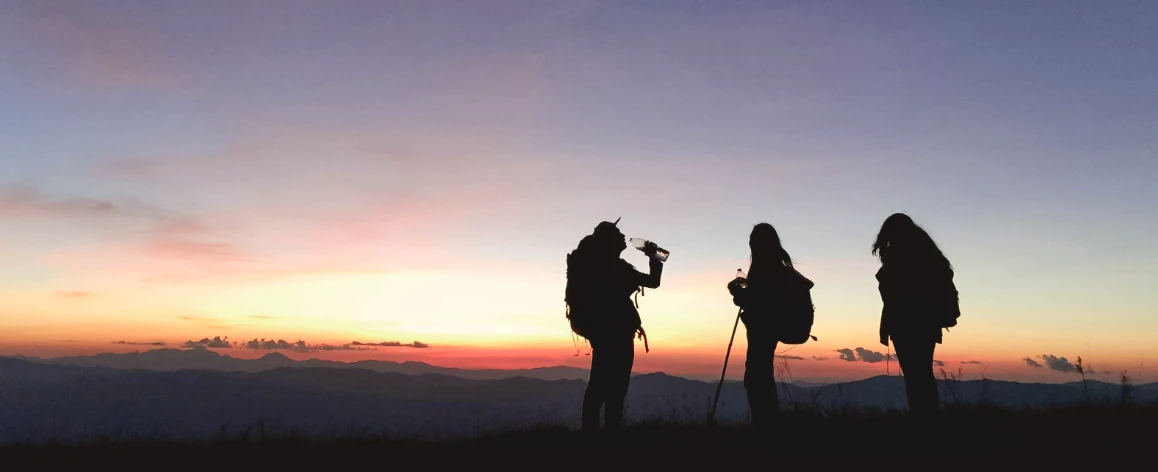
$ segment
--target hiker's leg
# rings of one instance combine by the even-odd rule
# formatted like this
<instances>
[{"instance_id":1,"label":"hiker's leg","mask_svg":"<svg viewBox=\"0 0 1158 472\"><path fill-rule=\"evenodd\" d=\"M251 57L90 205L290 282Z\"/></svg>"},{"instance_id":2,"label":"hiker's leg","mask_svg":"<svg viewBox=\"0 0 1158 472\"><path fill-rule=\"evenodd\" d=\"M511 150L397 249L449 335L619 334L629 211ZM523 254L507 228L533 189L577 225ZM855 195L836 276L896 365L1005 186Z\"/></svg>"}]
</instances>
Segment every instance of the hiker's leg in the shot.
<instances>
[{"instance_id":1,"label":"hiker's leg","mask_svg":"<svg viewBox=\"0 0 1158 472\"><path fill-rule=\"evenodd\" d=\"M778 400L778 392L775 377L775 353L778 345L778 341L773 335L768 342L768 348L770 352L771 367L767 375L767 379L768 391L766 395L768 404L768 411L765 412L765 417L780 417L780 412Z\"/></svg>"},{"instance_id":2,"label":"hiker's leg","mask_svg":"<svg viewBox=\"0 0 1158 472\"><path fill-rule=\"evenodd\" d=\"M929 365L928 374L925 378L924 397L926 403L924 408L928 415L933 416L940 412L940 399L939 390L935 375L932 368L934 358L936 343L933 341L928 341L921 345L922 349L922 362Z\"/></svg>"},{"instance_id":3,"label":"hiker's leg","mask_svg":"<svg viewBox=\"0 0 1158 472\"><path fill-rule=\"evenodd\" d=\"M939 402L939 395L933 370L933 356L935 343L922 340L911 340L907 339L899 341L894 339L893 342L904 379L909 410L915 416L925 416L937 409Z\"/></svg>"},{"instance_id":4,"label":"hiker's leg","mask_svg":"<svg viewBox=\"0 0 1158 472\"><path fill-rule=\"evenodd\" d=\"M634 359L634 335L611 338L610 349L613 354L611 370L607 371L609 380L605 412L605 424L608 429L616 429L622 426L625 404L625 400L629 386Z\"/></svg>"},{"instance_id":5,"label":"hiker's leg","mask_svg":"<svg viewBox=\"0 0 1158 472\"><path fill-rule=\"evenodd\" d=\"M751 417L754 424L763 424L777 409L777 395L774 378L774 356L776 345L775 337L763 330L757 329L746 329L748 344L745 363L744 385L748 400Z\"/></svg>"},{"instance_id":6,"label":"hiker's leg","mask_svg":"<svg viewBox=\"0 0 1158 472\"><path fill-rule=\"evenodd\" d=\"M920 408L920 402L919 395L920 385L917 380L920 377L919 368L920 363L915 360L915 354L908 351L908 348L911 347L907 341L893 338L891 341L895 350L898 362L900 366L905 387L905 391L908 408L911 414L917 413ZM931 371L932 367L930 364L929 368Z\"/></svg>"},{"instance_id":7,"label":"hiker's leg","mask_svg":"<svg viewBox=\"0 0 1158 472\"><path fill-rule=\"evenodd\" d=\"M597 431L600 426L600 411L607 398L606 392L607 388L607 371L611 367L607 365L611 352L605 352L606 347L594 337L590 340L591 346L591 367L588 381L584 396L582 410L582 428L584 432Z\"/></svg>"}]
</instances>

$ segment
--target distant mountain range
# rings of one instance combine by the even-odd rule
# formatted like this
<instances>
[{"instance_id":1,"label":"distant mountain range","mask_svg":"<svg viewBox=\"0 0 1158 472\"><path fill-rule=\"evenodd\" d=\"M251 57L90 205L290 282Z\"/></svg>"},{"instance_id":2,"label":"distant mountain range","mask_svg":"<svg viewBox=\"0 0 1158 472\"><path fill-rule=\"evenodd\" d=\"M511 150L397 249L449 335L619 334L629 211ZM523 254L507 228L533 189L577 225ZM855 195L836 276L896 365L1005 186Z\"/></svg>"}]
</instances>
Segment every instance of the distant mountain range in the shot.
<instances>
[{"instance_id":1,"label":"distant mountain range","mask_svg":"<svg viewBox=\"0 0 1158 472\"><path fill-rule=\"evenodd\" d=\"M156 371L195 370L215 370L235 372L260 372L282 367L333 368L354 368L386 373L401 373L413 375L428 374L439 374L474 380L493 380L520 377L548 380L588 380L589 369L564 366L545 367L526 369L464 369L436 366L421 362L409 361L400 362L371 360L344 362L315 359L296 361L278 352L273 352L257 359L243 359L221 354L204 348L183 349L163 348L140 352L118 353L107 353L85 356L73 356L54 358L15 356L10 357L37 363L122 369L138 369ZM823 385L818 382L797 381L792 384L803 387L813 387Z\"/></svg>"},{"instance_id":2,"label":"distant mountain range","mask_svg":"<svg viewBox=\"0 0 1158 472\"><path fill-rule=\"evenodd\" d=\"M548 422L577 426L587 370L564 367L507 371L448 369L421 363L294 361L276 353L254 360L241 360L203 350L165 350L52 359L0 356L0 443L92 439L101 434L202 440L223 432L233 436L261 421L270 432L292 430L317 435L385 432L399 436L460 437L490 430ZM939 381L945 402L986 403L1009 407L1074 403L1084 398L1114 401L1120 397L1120 386L1103 382L1056 384L1021 383L989 380L959 381ZM635 375L629 388L628 420L700 421L706 417L717 384L656 373ZM818 387L780 385L780 396L784 405L808 404L826 408L904 408L903 378L896 376L880 376L867 379ZM744 421L747 411L745 394L740 382L727 382L722 390L717 418L724 422ZM1134 386L1131 397L1137 401L1158 401L1158 384Z\"/></svg>"},{"instance_id":3,"label":"distant mountain range","mask_svg":"<svg viewBox=\"0 0 1158 472\"><path fill-rule=\"evenodd\" d=\"M586 380L589 374L587 369L562 366L511 370L489 369L472 370L435 366L421 362L408 361L404 362L365 360L350 363L315 359L296 361L278 352L272 352L258 359L242 359L220 354L205 348L185 349L167 348L125 353L104 353L95 355L48 358L17 356L10 357L37 363L123 369L140 369L154 371L199 370L213 370L235 372L260 372L278 368L346 368L363 369L385 373L400 373L413 375L428 374L439 374L474 380L493 380L516 377L523 377L547 380Z\"/></svg>"}]
</instances>

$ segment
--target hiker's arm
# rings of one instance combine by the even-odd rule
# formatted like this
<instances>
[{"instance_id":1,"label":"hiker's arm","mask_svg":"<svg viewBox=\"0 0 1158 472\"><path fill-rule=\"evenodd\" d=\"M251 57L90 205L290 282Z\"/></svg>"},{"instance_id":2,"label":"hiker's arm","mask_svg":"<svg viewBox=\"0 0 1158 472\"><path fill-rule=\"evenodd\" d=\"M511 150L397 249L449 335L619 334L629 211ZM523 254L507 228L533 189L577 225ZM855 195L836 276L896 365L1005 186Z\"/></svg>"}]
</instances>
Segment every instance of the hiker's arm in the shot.
<instances>
[{"instance_id":1,"label":"hiker's arm","mask_svg":"<svg viewBox=\"0 0 1158 472\"><path fill-rule=\"evenodd\" d=\"M653 257L649 259L649 274L645 274L635 270L633 276L635 280L634 286L637 286L654 289L659 287L664 263Z\"/></svg>"},{"instance_id":2,"label":"hiker's arm","mask_svg":"<svg viewBox=\"0 0 1158 472\"><path fill-rule=\"evenodd\" d=\"M889 335L888 331L889 321L889 310L891 306L889 302L889 297L886 295L887 291L884 283L882 281L878 283L878 290L880 294L882 303L882 308L879 327L879 342L884 346L889 346Z\"/></svg>"},{"instance_id":3,"label":"hiker's arm","mask_svg":"<svg viewBox=\"0 0 1158 472\"><path fill-rule=\"evenodd\" d=\"M882 281L878 283L878 291L879 291L882 304L882 316L889 317L894 306L893 299L893 290L889 283Z\"/></svg>"},{"instance_id":4,"label":"hiker's arm","mask_svg":"<svg viewBox=\"0 0 1158 472\"><path fill-rule=\"evenodd\" d=\"M733 281L728 284L728 288L733 300L734 304L739 307L745 307L748 303L750 293L747 288L743 287L737 282Z\"/></svg>"},{"instance_id":5,"label":"hiker's arm","mask_svg":"<svg viewBox=\"0 0 1158 472\"><path fill-rule=\"evenodd\" d=\"M640 285L643 287L655 289L660 287L663 268L663 263L654 257L649 257L649 273L646 278L645 283Z\"/></svg>"}]
</instances>

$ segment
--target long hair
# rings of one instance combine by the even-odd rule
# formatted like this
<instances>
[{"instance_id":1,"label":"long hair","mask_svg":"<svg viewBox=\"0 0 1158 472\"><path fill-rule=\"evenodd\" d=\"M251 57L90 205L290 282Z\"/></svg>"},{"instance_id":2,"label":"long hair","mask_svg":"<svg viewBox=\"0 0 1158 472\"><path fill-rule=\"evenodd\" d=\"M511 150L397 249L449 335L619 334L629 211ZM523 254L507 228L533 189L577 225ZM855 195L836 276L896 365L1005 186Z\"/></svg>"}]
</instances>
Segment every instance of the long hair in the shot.
<instances>
[{"instance_id":1,"label":"long hair","mask_svg":"<svg viewBox=\"0 0 1158 472\"><path fill-rule=\"evenodd\" d=\"M781 266L790 268L794 265L790 255L782 246L779 236L773 226L767 223L756 224L750 234L749 243L751 254L751 265L750 272L760 272L764 268L772 266Z\"/></svg>"},{"instance_id":2,"label":"long hair","mask_svg":"<svg viewBox=\"0 0 1158 472\"><path fill-rule=\"evenodd\" d=\"M909 262L938 263L949 265L948 260L932 238L925 230L914 222L911 217L903 213L895 213L887 218L883 224L872 246L872 254L878 257L882 264L893 262Z\"/></svg>"}]
</instances>

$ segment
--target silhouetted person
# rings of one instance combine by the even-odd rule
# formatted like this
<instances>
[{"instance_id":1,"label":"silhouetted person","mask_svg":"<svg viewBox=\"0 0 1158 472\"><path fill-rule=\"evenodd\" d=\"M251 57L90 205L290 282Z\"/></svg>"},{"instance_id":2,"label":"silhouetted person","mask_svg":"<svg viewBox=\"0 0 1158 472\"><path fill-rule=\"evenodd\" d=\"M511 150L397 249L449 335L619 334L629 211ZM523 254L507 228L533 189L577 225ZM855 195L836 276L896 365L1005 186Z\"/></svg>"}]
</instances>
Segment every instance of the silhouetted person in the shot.
<instances>
[{"instance_id":1,"label":"silhouetted person","mask_svg":"<svg viewBox=\"0 0 1158 472\"><path fill-rule=\"evenodd\" d=\"M631 296L642 287L659 288L663 264L655 256L655 244L650 244L643 250L650 258L650 274L641 273L619 256L627 246L626 239L614 223L604 221L597 226L593 233L583 238L577 249L568 255L568 288L567 301L573 330L590 341L592 360L589 380L584 397L582 411L582 427L584 432L598 431L600 424L600 410L602 406L606 429L618 429L622 424L624 405L634 360L634 337L644 335L640 316Z\"/></svg>"},{"instance_id":2,"label":"silhouetted person","mask_svg":"<svg viewBox=\"0 0 1158 472\"><path fill-rule=\"evenodd\" d=\"M959 311L957 293L953 280L954 273L950 263L929 235L907 215L897 212L886 219L872 247L872 253L880 258L881 266L876 274L883 306L880 328L880 342L886 346L892 341L904 378L909 409L914 416L931 417L940 411L940 399L933 368L935 345L942 342L942 328L955 326Z\"/></svg>"},{"instance_id":3,"label":"silhouetted person","mask_svg":"<svg viewBox=\"0 0 1158 472\"><path fill-rule=\"evenodd\" d=\"M747 287L743 286L743 279L735 279L727 285L736 305L742 308L741 319L745 325L748 343L745 365L744 382L753 424L763 428L779 416L777 388L775 384L775 371L774 356L779 340L778 329L775 322L777 317L791 307L790 302L793 298L786 295L800 290L809 291L814 284L795 269L791 257L783 247L775 229L768 222L755 225L750 234L749 242L751 262L746 281Z\"/></svg>"}]
</instances>

